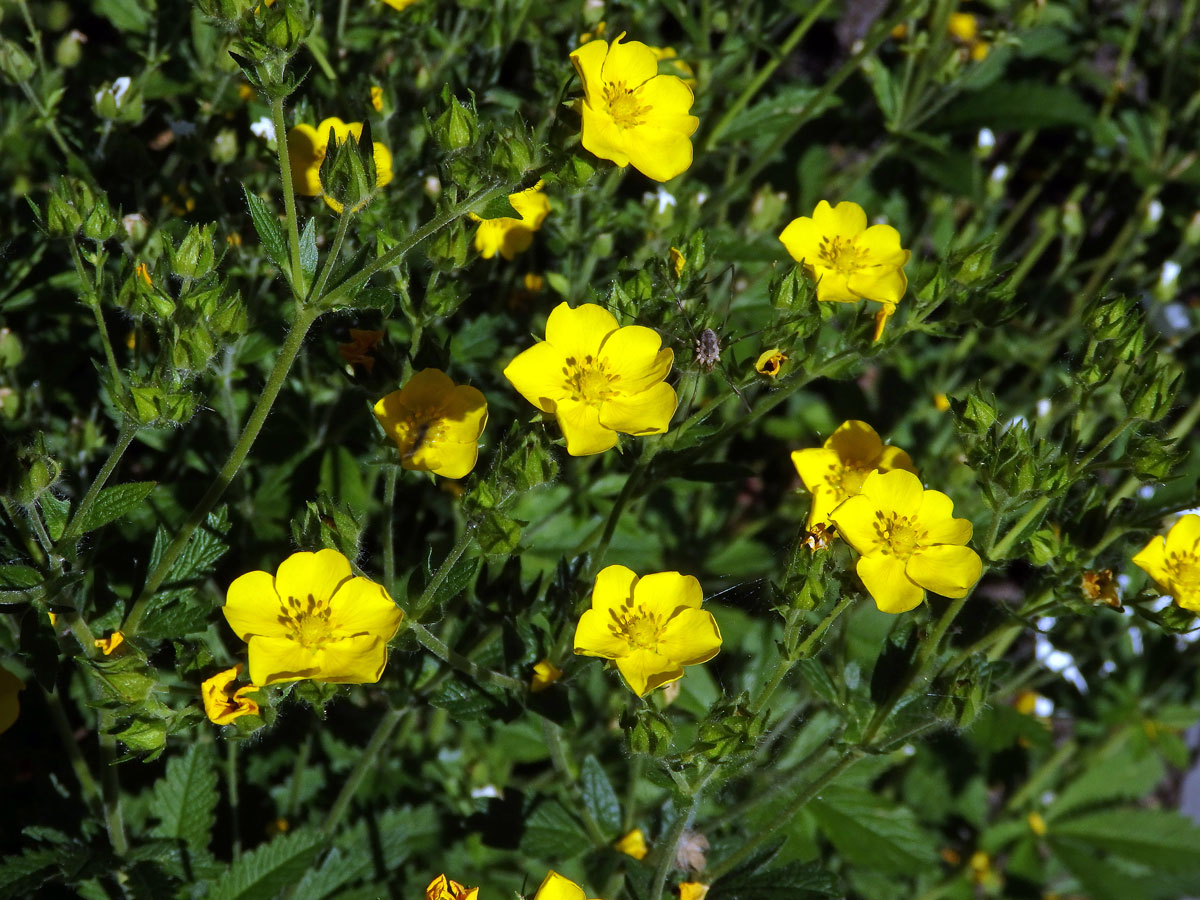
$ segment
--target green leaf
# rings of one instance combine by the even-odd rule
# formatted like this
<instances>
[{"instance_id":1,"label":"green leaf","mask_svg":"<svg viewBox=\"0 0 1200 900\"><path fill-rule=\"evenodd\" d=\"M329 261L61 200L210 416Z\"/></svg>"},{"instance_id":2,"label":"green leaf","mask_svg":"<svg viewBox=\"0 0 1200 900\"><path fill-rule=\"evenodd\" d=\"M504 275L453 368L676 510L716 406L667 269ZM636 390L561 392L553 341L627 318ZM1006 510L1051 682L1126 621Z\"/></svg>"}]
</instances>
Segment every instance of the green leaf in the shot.
<instances>
[{"instance_id":1,"label":"green leaf","mask_svg":"<svg viewBox=\"0 0 1200 900\"><path fill-rule=\"evenodd\" d=\"M446 681L440 689L428 699L430 704L448 710L454 718L462 720L481 720L494 718L503 707L502 700L491 695L464 676L456 675Z\"/></svg>"},{"instance_id":2,"label":"green leaf","mask_svg":"<svg viewBox=\"0 0 1200 900\"><path fill-rule=\"evenodd\" d=\"M314 860L326 841L318 832L302 830L277 836L269 843L260 846L238 859L214 884L206 900L255 900L272 897L288 885L300 879Z\"/></svg>"},{"instance_id":3,"label":"green leaf","mask_svg":"<svg viewBox=\"0 0 1200 900\"><path fill-rule=\"evenodd\" d=\"M500 218L512 218L520 220L522 216L512 205L507 195L502 195L492 199L480 209L475 210L476 215L485 220Z\"/></svg>"},{"instance_id":4,"label":"green leaf","mask_svg":"<svg viewBox=\"0 0 1200 900\"><path fill-rule=\"evenodd\" d=\"M947 107L928 130L973 130L985 126L997 131L1012 131L1066 126L1088 127L1095 117L1095 111L1073 91L1065 86L1034 82L1003 81L964 96Z\"/></svg>"},{"instance_id":5,"label":"green leaf","mask_svg":"<svg viewBox=\"0 0 1200 900\"><path fill-rule=\"evenodd\" d=\"M1133 800L1147 795L1162 779L1165 770L1159 757L1148 752L1138 758L1126 750L1107 760L1087 765L1080 776L1063 789L1047 811L1046 818L1051 822L1064 817L1074 810L1118 800Z\"/></svg>"},{"instance_id":6,"label":"green leaf","mask_svg":"<svg viewBox=\"0 0 1200 900\"><path fill-rule=\"evenodd\" d=\"M10 856L0 862L0 899L32 897L38 889L44 885L49 877L58 872L58 862L62 852L61 848L27 849L21 856Z\"/></svg>"},{"instance_id":7,"label":"green leaf","mask_svg":"<svg viewBox=\"0 0 1200 900\"><path fill-rule=\"evenodd\" d=\"M276 215L262 198L243 185L243 189L247 202L253 224L261 242L271 258L282 271L288 271L288 253L285 235Z\"/></svg>"},{"instance_id":8,"label":"green leaf","mask_svg":"<svg viewBox=\"0 0 1200 900\"><path fill-rule=\"evenodd\" d=\"M722 879L712 886L709 896L714 900L815 900L823 897L838 896L842 893L834 876L816 863L792 862L771 870L758 872L735 879Z\"/></svg>"},{"instance_id":9,"label":"green leaf","mask_svg":"<svg viewBox=\"0 0 1200 900\"><path fill-rule=\"evenodd\" d=\"M618 798L605 772L593 755L587 755L581 768L580 781L585 806L592 817L604 832L610 836L614 835L620 830L622 823L620 805Z\"/></svg>"},{"instance_id":10,"label":"green leaf","mask_svg":"<svg viewBox=\"0 0 1200 900\"><path fill-rule=\"evenodd\" d=\"M1052 837L1047 840L1055 856L1079 881L1086 895L1093 900L1149 900L1154 894L1146 880L1139 875L1123 871L1088 847L1077 842Z\"/></svg>"},{"instance_id":11,"label":"green leaf","mask_svg":"<svg viewBox=\"0 0 1200 900\"><path fill-rule=\"evenodd\" d=\"M182 840L194 849L202 850L208 847L215 822L215 810L219 799L217 789L218 777L211 749L208 745L193 744L183 757L174 757L167 762L165 776L155 783L150 812L160 820L151 833L157 837Z\"/></svg>"},{"instance_id":12,"label":"green leaf","mask_svg":"<svg viewBox=\"0 0 1200 900\"><path fill-rule=\"evenodd\" d=\"M229 527L227 510L223 507L208 515L204 526L196 530L183 551L171 567L164 581L164 585L178 584L208 573L227 550L223 538ZM170 534L161 527L156 534L149 563L149 571L155 569L170 542Z\"/></svg>"},{"instance_id":13,"label":"green leaf","mask_svg":"<svg viewBox=\"0 0 1200 900\"><path fill-rule=\"evenodd\" d=\"M808 807L838 851L854 864L882 872L911 876L923 869L936 867L938 863L934 839L920 827L912 809L894 806L888 801L864 790L852 788L833 788L827 790Z\"/></svg>"},{"instance_id":14,"label":"green leaf","mask_svg":"<svg viewBox=\"0 0 1200 900\"><path fill-rule=\"evenodd\" d=\"M146 33L154 19L153 6L138 0L94 0L93 7L95 13L104 16L121 32L139 34Z\"/></svg>"},{"instance_id":15,"label":"green leaf","mask_svg":"<svg viewBox=\"0 0 1200 900\"><path fill-rule=\"evenodd\" d=\"M520 844L520 852L556 864L581 854L591 848L592 843L578 819L558 801L551 800L541 803L528 818Z\"/></svg>"},{"instance_id":16,"label":"green leaf","mask_svg":"<svg viewBox=\"0 0 1200 900\"><path fill-rule=\"evenodd\" d=\"M0 566L0 589L12 589L31 588L43 583L43 576L34 568L20 564Z\"/></svg>"},{"instance_id":17,"label":"green leaf","mask_svg":"<svg viewBox=\"0 0 1200 900\"><path fill-rule=\"evenodd\" d=\"M301 268L307 278L311 279L315 274L318 262L318 253L316 244L315 225L317 219L313 217L308 220L299 238L299 251Z\"/></svg>"},{"instance_id":18,"label":"green leaf","mask_svg":"<svg viewBox=\"0 0 1200 900\"><path fill-rule=\"evenodd\" d=\"M1052 824L1051 834L1077 839L1119 857L1167 872L1200 872L1200 827L1186 817L1174 812L1148 809L1117 809L1085 814Z\"/></svg>"},{"instance_id":19,"label":"green leaf","mask_svg":"<svg viewBox=\"0 0 1200 900\"><path fill-rule=\"evenodd\" d=\"M121 517L141 505L158 483L150 481L121 484L103 489L97 496L92 505L83 516L77 529L78 534L84 534L101 527Z\"/></svg>"},{"instance_id":20,"label":"green leaf","mask_svg":"<svg viewBox=\"0 0 1200 900\"><path fill-rule=\"evenodd\" d=\"M468 590L475 577L480 561L477 557L465 557L459 559L451 568L444 579L438 586L429 600L431 610L436 610L446 603Z\"/></svg>"},{"instance_id":21,"label":"green leaf","mask_svg":"<svg viewBox=\"0 0 1200 900\"><path fill-rule=\"evenodd\" d=\"M61 538L66 526L70 507L70 500L57 498L51 491L46 491L37 499L50 537L56 541Z\"/></svg>"}]
</instances>

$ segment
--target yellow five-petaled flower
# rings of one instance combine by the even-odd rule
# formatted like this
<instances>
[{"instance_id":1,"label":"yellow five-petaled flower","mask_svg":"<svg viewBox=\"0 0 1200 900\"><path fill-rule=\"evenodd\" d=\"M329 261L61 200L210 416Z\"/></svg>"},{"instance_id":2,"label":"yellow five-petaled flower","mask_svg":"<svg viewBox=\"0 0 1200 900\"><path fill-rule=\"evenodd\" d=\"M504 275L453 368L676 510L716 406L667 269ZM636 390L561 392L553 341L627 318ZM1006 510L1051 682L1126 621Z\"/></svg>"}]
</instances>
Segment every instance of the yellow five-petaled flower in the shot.
<instances>
[{"instance_id":1,"label":"yellow five-petaled flower","mask_svg":"<svg viewBox=\"0 0 1200 900\"><path fill-rule=\"evenodd\" d=\"M578 456L600 453L616 445L618 433L645 435L666 432L678 400L674 389L664 381L672 365L673 351L661 347L661 337L652 329L636 325L620 327L612 314L594 303L572 308L564 301L551 312L546 323L546 340L522 352L505 367L504 375L525 398L543 412L555 415L566 439L568 454Z\"/></svg>"},{"instance_id":2,"label":"yellow five-petaled flower","mask_svg":"<svg viewBox=\"0 0 1200 900\"><path fill-rule=\"evenodd\" d=\"M656 573L640 577L624 566L614 565L601 570L596 579L592 595L592 607L581 615L574 638L574 653L613 660L632 690L640 697L683 676L683 667L707 662L719 652L722 639L715 619L710 612L701 608L703 593L697 579L673 571Z\"/></svg>"},{"instance_id":3,"label":"yellow five-petaled flower","mask_svg":"<svg viewBox=\"0 0 1200 900\"><path fill-rule=\"evenodd\" d=\"M847 498L858 493L867 475L874 471L886 472L895 469L902 469L917 474L909 454L897 447L884 445L876 431L867 423L859 420L849 420L842 423L820 447L793 451L791 459L804 485L813 495L807 529L812 532L818 525L829 526L829 513Z\"/></svg>"},{"instance_id":4,"label":"yellow five-petaled flower","mask_svg":"<svg viewBox=\"0 0 1200 900\"><path fill-rule=\"evenodd\" d=\"M581 144L588 151L621 167L631 164L651 179L664 182L682 173L691 165L693 152L690 138L700 121L688 113L694 101L693 92L682 79L673 75L658 75L658 56L646 44L636 41L622 43L623 33L610 44L603 40L591 40L574 51L570 56L583 84Z\"/></svg>"},{"instance_id":5,"label":"yellow five-petaled flower","mask_svg":"<svg viewBox=\"0 0 1200 900\"><path fill-rule=\"evenodd\" d=\"M863 299L879 302L883 305L877 320L876 339L906 291L907 281L903 268L911 256L911 252L902 248L898 231L890 225L879 224L868 227L865 211L856 203L844 201L833 207L823 199L817 204L812 217L798 217L788 224L779 237L790 255L803 266L816 283L818 301L853 302Z\"/></svg>"},{"instance_id":6,"label":"yellow five-petaled flower","mask_svg":"<svg viewBox=\"0 0 1200 900\"><path fill-rule=\"evenodd\" d=\"M508 199L513 208L520 214L521 218L505 217L483 219L473 212L469 217L480 223L474 238L474 246L483 258L490 259L498 254L510 262L518 254L528 249L532 242L534 232L538 231L550 211L549 199L542 193L543 181L538 181L533 187L509 195Z\"/></svg>"},{"instance_id":7,"label":"yellow five-petaled flower","mask_svg":"<svg viewBox=\"0 0 1200 900\"><path fill-rule=\"evenodd\" d=\"M1170 595L1183 608L1200 615L1200 515L1190 514L1183 516L1174 524L1165 537L1158 535L1152 538L1142 550L1132 558L1133 562L1149 574L1163 592Z\"/></svg>"},{"instance_id":8,"label":"yellow five-petaled flower","mask_svg":"<svg viewBox=\"0 0 1200 900\"><path fill-rule=\"evenodd\" d=\"M431 368L416 373L402 388L387 395L375 404L374 413L384 430L395 442L400 451L401 467L411 470L427 471L452 479L462 478L474 468L478 455L478 440L486 424L488 415L486 399L477 388L456 384L440 370Z\"/></svg>"},{"instance_id":9,"label":"yellow five-petaled flower","mask_svg":"<svg viewBox=\"0 0 1200 900\"><path fill-rule=\"evenodd\" d=\"M860 554L856 570L880 610L895 614L913 609L923 601L926 589L951 598L963 598L980 578L982 567L980 557L966 545L972 535L972 524L969 520L953 517L953 502L945 493L924 489L916 475L902 469L869 473L863 482L859 493L842 502L830 515L841 536Z\"/></svg>"},{"instance_id":10,"label":"yellow five-petaled flower","mask_svg":"<svg viewBox=\"0 0 1200 900\"><path fill-rule=\"evenodd\" d=\"M262 570L243 574L230 585L223 611L234 632L248 644L250 677L254 685L266 685L303 679L337 683L374 683L380 679L387 660L387 644L397 633L403 614L382 586L360 576L354 576L348 558L333 549L324 549L317 552L297 552L281 563L274 576Z\"/></svg>"},{"instance_id":11,"label":"yellow five-petaled flower","mask_svg":"<svg viewBox=\"0 0 1200 900\"><path fill-rule=\"evenodd\" d=\"M328 145L332 131L335 144L340 144L352 137L357 143L361 138L363 126L360 122L346 123L336 116L324 120L315 128L306 124L299 124L288 131L288 151L290 168L295 192L305 196L322 197L327 205L336 212L341 213L344 206L340 201L327 195L320 180L320 169L329 149ZM393 177L392 156L386 146L376 140L372 146L377 188L389 184Z\"/></svg>"}]
</instances>

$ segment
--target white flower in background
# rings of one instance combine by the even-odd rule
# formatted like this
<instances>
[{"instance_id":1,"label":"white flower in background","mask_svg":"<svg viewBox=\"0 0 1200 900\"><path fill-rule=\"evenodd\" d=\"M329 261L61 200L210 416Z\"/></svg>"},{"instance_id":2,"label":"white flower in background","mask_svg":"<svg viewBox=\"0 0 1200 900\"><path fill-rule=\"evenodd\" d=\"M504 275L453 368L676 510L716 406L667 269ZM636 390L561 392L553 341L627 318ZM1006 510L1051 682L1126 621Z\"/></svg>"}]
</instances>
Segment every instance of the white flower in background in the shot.
<instances>
[{"instance_id":1,"label":"white flower in background","mask_svg":"<svg viewBox=\"0 0 1200 900\"><path fill-rule=\"evenodd\" d=\"M253 134L272 145L276 140L276 133L273 121L267 115L250 124L250 129Z\"/></svg>"}]
</instances>

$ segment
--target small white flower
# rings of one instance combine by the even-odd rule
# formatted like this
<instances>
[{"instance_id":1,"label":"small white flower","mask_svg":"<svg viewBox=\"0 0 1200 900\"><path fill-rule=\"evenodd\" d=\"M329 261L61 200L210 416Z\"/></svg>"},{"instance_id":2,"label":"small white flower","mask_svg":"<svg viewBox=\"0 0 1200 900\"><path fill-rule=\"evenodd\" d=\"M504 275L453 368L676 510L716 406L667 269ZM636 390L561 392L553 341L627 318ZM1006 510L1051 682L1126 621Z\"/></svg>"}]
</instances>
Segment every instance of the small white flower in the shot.
<instances>
[{"instance_id":1,"label":"small white flower","mask_svg":"<svg viewBox=\"0 0 1200 900\"><path fill-rule=\"evenodd\" d=\"M657 208L658 214L663 214L669 208L677 206L676 198L668 192L661 185L656 190Z\"/></svg>"},{"instance_id":2,"label":"small white flower","mask_svg":"<svg viewBox=\"0 0 1200 900\"><path fill-rule=\"evenodd\" d=\"M1147 207L1146 216L1147 221L1151 224L1157 224L1162 217L1164 209L1163 205L1159 200L1155 199L1150 202Z\"/></svg>"},{"instance_id":3,"label":"small white flower","mask_svg":"<svg viewBox=\"0 0 1200 900\"><path fill-rule=\"evenodd\" d=\"M995 137L993 132L988 128L983 128L978 132L977 145L980 149L989 150L993 148L995 144Z\"/></svg>"},{"instance_id":4,"label":"small white flower","mask_svg":"<svg viewBox=\"0 0 1200 900\"><path fill-rule=\"evenodd\" d=\"M1053 701L1046 697L1039 695L1035 698L1034 707L1035 716L1042 718L1049 718L1053 714L1055 707Z\"/></svg>"},{"instance_id":5,"label":"small white flower","mask_svg":"<svg viewBox=\"0 0 1200 900\"><path fill-rule=\"evenodd\" d=\"M493 785L488 784L482 787L471 789L471 797L477 799L502 798L502 792Z\"/></svg>"},{"instance_id":6,"label":"small white flower","mask_svg":"<svg viewBox=\"0 0 1200 900\"><path fill-rule=\"evenodd\" d=\"M1163 264L1159 282L1160 286L1166 289L1172 288L1176 283L1181 272L1181 266L1178 262L1168 259Z\"/></svg>"},{"instance_id":7,"label":"small white flower","mask_svg":"<svg viewBox=\"0 0 1200 900\"><path fill-rule=\"evenodd\" d=\"M989 177L994 182L1000 182L1006 180L1008 173L1008 167L1002 163L994 167Z\"/></svg>"},{"instance_id":8,"label":"small white flower","mask_svg":"<svg viewBox=\"0 0 1200 900\"><path fill-rule=\"evenodd\" d=\"M1046 418L1049 414L1052 407L1051 400L1048 398L1042 398L1037 401L1036 406L1036 414L1038 418Z\"/></svg>"},{"instance_id":9,"label":"small white flower","mask_svg":"<svg viewBox=\"0 0 1200 900\"><path fill-rule=\"evenodd\" d=\"M114 80L110 89L115 102L119 107L125 94L131 86L131 78L127 76L123 76Z\"/></svg>"},{"instance_id":10,"label":"small white flower","mask_svg":"<svg viewBox=\"0 0 1200 900\"><path fill-rule=\"evenodd\" d=\"M273 121L268 116L264 116L251 124L250 129L254 135L270 143L276 141L276 133Z\"/></svg>"},{"instance_id":11,"label":"small white flower","mask_svg":"<svg viewBox=\"0 0 1200 900\"><path fill-rule=\"evenodd\" d=\"M695 201L697 206L700 206L704 204L708 198L708 194L703 191L699 191L695 196Z\"/></svg>"},{"instance_id":12,"label":"small white flower","mask_svg":"<svg viewBox=\"0 0 1200 900\"><path fill-rule=\"evenodd\" d=\"M1182 332L1188 330L1191 325L1191 318L1187 307L1181 303L1169 303L1161 307L1162 315L1168 330L1174 333Z\"/></svg>"}]
</instances>

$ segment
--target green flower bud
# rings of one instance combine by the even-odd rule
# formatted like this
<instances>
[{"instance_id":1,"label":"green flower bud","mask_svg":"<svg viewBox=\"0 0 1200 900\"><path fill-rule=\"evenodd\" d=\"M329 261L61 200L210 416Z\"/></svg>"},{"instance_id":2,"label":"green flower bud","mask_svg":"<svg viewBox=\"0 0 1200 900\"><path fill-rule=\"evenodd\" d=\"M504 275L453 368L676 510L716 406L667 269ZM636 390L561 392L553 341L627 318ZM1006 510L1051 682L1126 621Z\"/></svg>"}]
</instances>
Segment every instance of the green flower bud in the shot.
<instances>
[{"instance_id":1,"label":"green flower bud","mask_svg":"<svg viewBox=\"0 0 1200 900\"><path fill-rule=\"evenodd\" d=\"M337 147L335 152L328 152L321 166L319 176L322 191L332 207L340 213L346 210L353 212L361 210L369 203L377 188L377 178L370 122L363 124L361 139L357 142L349 136L339 144L330 136L329 148Z\"/></svg>"},{"instance_id":2,"label":"green flower bud","mask_svg":"<svg viewBox=\"0 0 1200 900\"><path fill-rule=\"evenodd\" d=\"M1152 379L1137 394L1129 408L1132 415L1154 422L1159 420L1169 412L1182 381L1182 371L1174 363L1164 362L1156 370Z\"/></svg>"},{"instance_id":3,"label":"green flower bud","mask_svg":"<svg viewBox=\"0 0 1200 900\"><path fill-rule=\"evenodd\" d=\"M101 194L97 199L95 204L84 220L82 226L84 236L93 241L102 242L118 235L123 230L120 222L110 209L106 195Z\"/></svg>"},{"instance_id":4,"label":"green flower bud","mask_svg":"<svg viewBox=\"0 0 1200 900\"><path fill-rule=\"evenodd\" d=\"M72 68L78 64L82 57L82 44L87 40L81 32L73 30L64 35L60 40L55 49L55 61L61 68Z\"/></svg>"},{"instance_id":5,"label":"green flower bud","mask_svg":"<svg viewBox=\"0 0 1200 900\"><path fill-rule=\"evenodd\" d=\"M93 108L97 115L103 119L128 123L139 123L143 116L141 88L134 86L130 77L124 76L114 80L111 84L107 83L95 93Z\"/></svg>"},{"instance_id":6,"label":"green flower bud","mask_svg":"<svg viewBox=\"0 0 1200 900\"><path fill-rule=\"evenodd\" d=\"M0 38L0 71L11 81L18 84L26 82L34 74L36 67L34 63L19 45L5 38Z\"/></svg>"},{"instance_id":7,"label":"green flower bud","mask_svg":"<svg viewBox=\"0 0 1200 900\"><path fill-rule=\"evenodd\" d=\"M19 364L24 356L23 348L21 340L10 328L0 328L0 368L12 368Z\"/></svg>"},{"instance_id":8,"label":"green flower bud","mask_svg":"<svg viewBox=\"0 0 1200 900\"><path fill-rule=\"evenodd\" d=\"M172 269L175 274L186 279L199 279L210 273L216 266L216 255L213 242L214 224L202 226L193 226L177 248L168 243L168 252L170 256Z\"/></svg>"},{"instance_id":9,"label":"green flower bud","mask_svg":"<svg viewBox=\"0 0 1200 900\"><path fill-rule=\"evenodd\" d=\"M312 24L301 0L280 0L270 7L261 7L262 35L268 45L291 53L297 50L310 31Z\"/></svg>"},{"instance_id":10,"label":"green flower bud","mask_svg":"<svg viewBox=\"0 0 1200 900\"><path fill-rule=\"evenodd\" d=\"M236 159L239 145L236 132L230 128L225 128L220 130L214 139L210 147L210 159L217 164L229 164Z\"/></svg>"},{"instance_id":11,"label":"green flower bud","mask_svg":"<svg viewBox=\"0 0 1200 900\"><path fill-rule=\"evenodd\" d=\"M462 104L452 96L448 85L443 88L442 99L447 108L432 125L432 134L439 145L447 152L454 152L473 145L478 140L479 130L476 113Z\"/></svg>"}]
</instances>

